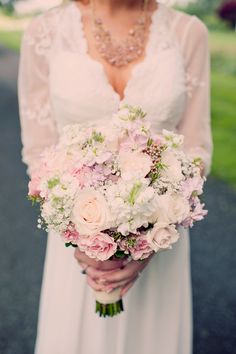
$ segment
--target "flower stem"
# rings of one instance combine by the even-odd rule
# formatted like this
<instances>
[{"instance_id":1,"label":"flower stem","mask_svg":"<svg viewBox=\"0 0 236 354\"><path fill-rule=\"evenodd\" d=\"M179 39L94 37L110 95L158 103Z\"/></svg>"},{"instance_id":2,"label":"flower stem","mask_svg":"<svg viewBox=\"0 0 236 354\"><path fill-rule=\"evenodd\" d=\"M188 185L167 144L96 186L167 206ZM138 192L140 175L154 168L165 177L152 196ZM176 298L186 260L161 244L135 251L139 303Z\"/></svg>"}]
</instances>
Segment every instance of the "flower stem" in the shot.
<instances>
[{"instance_id":1,"label":"flower stem","mask_svg":"<svg viewBox=\"0 0 236 354\"><path fill-rule=\"evenodd\" d=\"M98 313L100 317L112 317L124 311L123 302L121 298L120 300L114 303L108 304L101 304L100 302L96 301L96 313Z\"/></svg>"}]
</instances>

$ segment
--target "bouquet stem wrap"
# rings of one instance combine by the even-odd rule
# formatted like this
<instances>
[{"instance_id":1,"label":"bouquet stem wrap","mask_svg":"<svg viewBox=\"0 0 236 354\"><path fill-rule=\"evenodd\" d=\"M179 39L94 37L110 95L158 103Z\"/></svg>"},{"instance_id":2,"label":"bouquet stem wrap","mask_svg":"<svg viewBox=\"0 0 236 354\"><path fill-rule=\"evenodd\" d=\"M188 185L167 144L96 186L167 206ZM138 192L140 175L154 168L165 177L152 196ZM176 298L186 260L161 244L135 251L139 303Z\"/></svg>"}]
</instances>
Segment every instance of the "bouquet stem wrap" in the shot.
<instances>
[{"instance_id":1,"label":"bouquet stem wrap","mask_svg":"<svg viewBox=\"0 0 236 354\"><path fill-rule=\"evenodd\" d=\"M96 300L96 313L98 313L100 317L112 317L120 313L124 310L123 303L121 296L121 288L117 288L115 289L109 293L102 291L94 291L95 298Z\"/></svg>"}]
</instances>

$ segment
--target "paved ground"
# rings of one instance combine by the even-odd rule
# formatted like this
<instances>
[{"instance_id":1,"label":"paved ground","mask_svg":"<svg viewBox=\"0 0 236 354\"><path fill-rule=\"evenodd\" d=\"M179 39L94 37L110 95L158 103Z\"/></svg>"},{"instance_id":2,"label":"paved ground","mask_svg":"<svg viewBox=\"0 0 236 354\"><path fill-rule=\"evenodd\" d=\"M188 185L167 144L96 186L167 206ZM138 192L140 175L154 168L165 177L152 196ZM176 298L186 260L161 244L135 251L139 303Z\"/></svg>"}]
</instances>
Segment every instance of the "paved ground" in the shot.
<instances>
[{"instance_id":1,"label":"paved ground","mask_svg":"<svg viewBox=\"0 0 236 354\"><path fill-rule=\"evenodd\" d=\"M46 238L44 234L36 230L36 214L26 199L27 180L25 174L25 169L20 160L20 141L16 91L17 56L0 48L0 110L1 114L0 129L0 275L0 354L33 354L33 348L35 339L37 312ZM236 193L224 183L210 178L207 186L205 199L210 213L206 220L198 225L193 229L191 241L193 290L194 322L194 354L236 354L236 279L235 275L236 263Z\"/></svg>"}]
</instances>

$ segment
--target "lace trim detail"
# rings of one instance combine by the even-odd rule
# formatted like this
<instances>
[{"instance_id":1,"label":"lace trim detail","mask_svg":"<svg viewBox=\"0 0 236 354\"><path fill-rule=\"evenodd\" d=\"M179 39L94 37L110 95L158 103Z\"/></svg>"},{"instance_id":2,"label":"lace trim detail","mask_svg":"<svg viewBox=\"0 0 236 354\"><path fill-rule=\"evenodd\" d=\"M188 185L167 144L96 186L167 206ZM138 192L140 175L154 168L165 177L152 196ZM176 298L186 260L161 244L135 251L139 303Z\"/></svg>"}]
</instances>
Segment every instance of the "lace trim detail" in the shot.
<instances>
[{"instance_id":1,"label":"lace trim detail","mask_svg":"<svg viewBox=\"0 0 236 354\"><path fill-rule=\"evenodd\" d=\"M61 13L61 7L56 7L37 17L32 21L29 27L26 31L24 35L24 40L29 46L33 46L36 54L40 56L46 55L52 46L53 40L53 34L57 32L59 27L58 24L61 16L56 16Z\"/></svg>"},{"instance_id":2,"label":"lace trim detail","mask_svg":"<svg viewBox=\"0 0 236 354\"><path fill-rule=\"evenodd\" d=\"M23 101L21 107L21 114L24 116L26 120L36 120L39 125L42 126L46 126L53 130L54 126L54 121L52 120L51 111L51 106L49 102L45 102L44 104L40 104L39 102L32 104L32 102L30 106L25 102L27 101Z\"/></svg>"},{"instance_id":3,"label":"lace trim detail","mask_svg":"<svg viewBox=\"0 0 236 354\"><path fill-rule=\"evenodd\" d=\"M206 83L205 81L201 81L196 77L192 76L188 70L185 74L185 81L186 91L187 93L189 98L192 98L194 90L199 87L205 87Z\"/></svg>"}]
</instances>

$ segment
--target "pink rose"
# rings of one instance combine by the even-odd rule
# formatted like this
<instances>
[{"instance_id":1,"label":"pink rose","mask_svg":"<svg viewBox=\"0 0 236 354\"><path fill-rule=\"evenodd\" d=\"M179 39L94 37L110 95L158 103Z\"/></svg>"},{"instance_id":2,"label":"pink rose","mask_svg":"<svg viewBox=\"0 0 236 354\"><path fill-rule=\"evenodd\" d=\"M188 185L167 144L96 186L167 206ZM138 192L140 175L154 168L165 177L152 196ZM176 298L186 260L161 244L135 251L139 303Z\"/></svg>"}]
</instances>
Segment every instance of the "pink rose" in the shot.
<instances>
[{"instance_id":1,"label":"pink rose","mask_svg":"<svg viewBox=\"0 0 236 354\"><path fill-rule=\"evenodd\" d=\"M147 234L147 238L151 248L156 252L161 249L168 249L172 248L171 245L176 242L179 238L179 234L174 225L169 225L165 223L156 223L152 229Z\"/></svg>"},{"instance_id":2,"label":"pink rose","mask_svg":"<svg viewBox=\"0 0 236 354\"><path fill-rule=\"evenodd\" d=\"M62 236L64 240L66 243L70 243L77 244L77 243L79 236L78 232L75 229L73 225L72 225L70 226L69 226L67 230L64 232L63 232Z\"/></svg>"},{"instance_id":3,"label":"pink rose","mask_svg":"<svg viewBox=\"0 0 236 354\"><path fill-rule=\"evenodd\" d=\"M117 249L117 245L112 238L108 235L104 233L101 232L97 234L92 236L87 237L85 236L80 236L78 239L77 243L81 251L85 253L88 257L93 258L97 260L103 261L107 260L112 257L115 253Z\"/></svg>"},{"instance_id":4,"label":"pink rose","mask_svg":"<svg viewBox=\"0 0 236 354\"><path fill-rule=\"evenodd\" d=\"M147 237L146 233L144 236L144 234L138 237L137 236L136 242L134 247L130 248L130 252L133 259L134 260L143 260L147 258L153 253L153 249L151 248L147 238Z\"/></svg>"}]
</instances>

